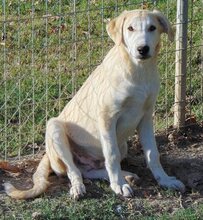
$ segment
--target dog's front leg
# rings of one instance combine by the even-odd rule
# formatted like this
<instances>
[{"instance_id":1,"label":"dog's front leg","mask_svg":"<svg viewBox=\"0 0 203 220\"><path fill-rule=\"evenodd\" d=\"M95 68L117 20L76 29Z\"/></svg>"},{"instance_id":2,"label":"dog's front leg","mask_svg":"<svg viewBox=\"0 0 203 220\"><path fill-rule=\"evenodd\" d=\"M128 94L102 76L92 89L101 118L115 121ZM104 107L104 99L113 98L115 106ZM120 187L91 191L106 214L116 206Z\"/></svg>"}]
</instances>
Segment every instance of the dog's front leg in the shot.
<instances>
[{"instance_id":1,"label":"dog's front leg","mask_svg":"<svg viewBox=\"0 0 203 220\"><path fill-rule=\"evenodd\" d=\"M121 169L120 163L121 161L121 157L117 142L116 129L116 118L106 118L106 116L104 120L104 118L100 118L99 120L99 124L100 136L102 147L103 153L105 160L105 166L108 173L111 188L116 194L120 194L124 196L125 197L132 197L133 193L133 191L130 186L126 183L125 179L122 174Z\"/></svg>"},{"instance_id":2,"label":"dog's front leg","mask_svg":"<svg viewBox=\"0 0 203 220\"><path fill-rule=\"evenodd\" d=\"M169 176L166 174L160 163L159 157L159 153L157 147L154 135L153 127L153 123L151 114L149 115L145 115L140 123L138 127L138 131L140 139L141 144L142 144L146 159L148 165L155 178L159 184L163 187L171 188L174 189L179 190L183 193L185 191L185 187L183 183L175 178L176 177Z\"/></svg>"}]
</instances>

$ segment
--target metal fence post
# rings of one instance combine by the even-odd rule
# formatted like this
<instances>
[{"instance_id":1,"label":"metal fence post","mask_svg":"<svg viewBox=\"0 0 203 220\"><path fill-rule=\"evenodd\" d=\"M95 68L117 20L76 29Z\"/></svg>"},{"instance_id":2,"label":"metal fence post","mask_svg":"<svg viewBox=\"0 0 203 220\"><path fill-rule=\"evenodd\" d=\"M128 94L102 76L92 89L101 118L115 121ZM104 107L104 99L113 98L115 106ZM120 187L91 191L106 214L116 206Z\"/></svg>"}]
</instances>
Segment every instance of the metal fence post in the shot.
<instances>
[{"instance_id":1,"label":"metal fence post","mask_svg":"<svg viewBox=\"0 0 203 220\"><path fill-rule=\"evenodd\" d=\"M175 95L174 116L174 126L178 128L183 127L185 124L185 116L186 94L186 83L187 61L187 32L188 10L188 0L177 0L177 14L176 21L177 25L176 32L176 58L175 63L176 61L175 72Z\"/></svg>"}]
</instances>

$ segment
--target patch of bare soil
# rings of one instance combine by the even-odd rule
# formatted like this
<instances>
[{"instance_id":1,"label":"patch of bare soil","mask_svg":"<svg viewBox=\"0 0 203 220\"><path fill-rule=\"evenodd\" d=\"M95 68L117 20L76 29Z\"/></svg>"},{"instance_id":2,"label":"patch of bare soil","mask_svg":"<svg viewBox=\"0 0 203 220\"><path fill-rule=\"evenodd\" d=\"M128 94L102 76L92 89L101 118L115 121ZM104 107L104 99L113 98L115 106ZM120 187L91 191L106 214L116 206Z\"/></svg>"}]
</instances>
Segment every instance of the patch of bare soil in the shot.
<instances>
[{"instance_id":1,"label":"patch of bare soil","mask_svg":"<svg viewBox=\"0 0 203 220\"><path fill-rule=\"evenodd\" d=\"M166 133L161 133L156 135L157 144L161 155L161 162L164 168L169 175L175 176L183 182L186 186L187 191L183 194L178 194L179 196L177 200L177 195L172 197L162 192L164 192L157 184L146 165L142 150L136 135L129 142L129 153L128 157L122 164L123 169L136 173L140 178L140 182L134 186L135 194L135 198L128 201L129 209L132 209L143 214L146 210L139 199L145 199L151 203L155 213L160 207L163 211L172 212L177 208L182 207L186 207L203 202L203 126L195 124L195 125L187 127L178 132L172 129ZM23 189L30 188L32 185L32 176L42 156L43 152L31 158L25 158L18 162L11 161L11 164L18 168L16 172L11 172L4 169L0 169L0 200L4 199L6 195L4 193L2 184L6 181L13 183L17 187ZM58 194L62 191L68 191L68 178L60 178L52 174L49 179L51 184L48 190L47 194L53 196ZM105 193L106 193L104 189L100 189L94 181L84 180L87 190L87 197L96 198L100 197Z\"/></svg>"}]
</instances>

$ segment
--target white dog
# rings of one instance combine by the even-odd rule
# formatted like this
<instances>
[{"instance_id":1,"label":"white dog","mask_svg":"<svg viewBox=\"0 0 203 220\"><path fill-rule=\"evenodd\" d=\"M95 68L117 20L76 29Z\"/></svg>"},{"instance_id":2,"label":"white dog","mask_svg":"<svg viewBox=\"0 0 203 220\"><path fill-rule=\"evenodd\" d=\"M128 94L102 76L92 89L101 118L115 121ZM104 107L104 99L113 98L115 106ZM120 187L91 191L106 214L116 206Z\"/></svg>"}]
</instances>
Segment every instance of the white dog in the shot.
<instances>
[{"instance_id":1,"label":"white dog","mask_svg":"<svg viewBox=\"0 0 203 220\"><path fill-rule=\"evenodd\" d=\"M53 171L59 175L67 174L71 183L70 193L75 199L81 196L86 192L82 177L89 178L104 178L109 180L111 188L116 194L120 194L126 197L132 197L133 191L127 183L125 179L129 176L138 177L134 174L121 170L120 163L127 153L127 139L137 129L145 155L147 163L156 180L161 186L183 191L185 188L182 182L173 177L167 175L160 164L159 157L154 135L152 119L152 114L159 88L159 75L157 71L157 57L160 46L160 34L167 33L170 40L173 40L173 32L170 24L166 17L158 11L151 12L146 10L134 10L132 11L124 11L121 15L109 22L107 26L107 31L112 40L115 42L115 46L110 50L103 61L89 77L81 88L57 118L53 118L47 123L46 138L46 153L40 163L33 177L34 185L32 189L24 191L18 190L9 183L5 183L5 189L8 195L14 198L22 199L36 197L47 189L49 172Z\"/></svg>"}]
</instances>

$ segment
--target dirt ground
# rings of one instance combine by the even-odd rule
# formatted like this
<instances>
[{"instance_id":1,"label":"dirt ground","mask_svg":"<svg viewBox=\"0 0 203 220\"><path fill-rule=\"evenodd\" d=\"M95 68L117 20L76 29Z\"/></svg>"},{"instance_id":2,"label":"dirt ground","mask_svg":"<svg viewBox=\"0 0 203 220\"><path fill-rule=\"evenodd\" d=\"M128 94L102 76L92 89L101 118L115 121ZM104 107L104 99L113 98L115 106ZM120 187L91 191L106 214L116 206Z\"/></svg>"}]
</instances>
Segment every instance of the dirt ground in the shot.
<instances>
[{"instance_id":1,"label":"dirt ground","mask_svg":"<svg viewBox=\"0 0 203 220\"><path fill-rule=\"evenodd\" d=\"M161 157L161 163L168 174L175 176L181 180L186 186L186 192L183 194L179 194L181 199L177 202L177 197L168 199L171 201L166 201L168 197L159 193L161 189L157 185L157 184L149 170L146 166L142 150L136 135L129 141L129 153L128 157L122 164L123 169L134 172L140 177L140 181L133 186L136 198L149 198L154 204L155 209L161 203L166 203L167 210L174 209L174 206L181 207L188 207L193 204L198 204L203 202L203 125L196 125L189 126L178 132L172 129L166 133L156 134L156 138ZM43 152L31 158L26 157L19 161L11 161L11 172L2 168L0 170L0 199L4 199L5 197L2 184L6 181L8 181L20 188L28 188L32 186L32 175L35 170L38 163L42 156ZM48 190L47 194L57 194L62 190L67 191L68 178L59 178L52 174L49 179L51 185ZM94 188L94 181L84 180L88 193L86 195L94 198L100 197L104 191ZM131 203L135 203L135 200L131 200ZM138 211L140 212L140 207L137 207Z\"/></svg>"}]
</instances>

